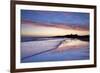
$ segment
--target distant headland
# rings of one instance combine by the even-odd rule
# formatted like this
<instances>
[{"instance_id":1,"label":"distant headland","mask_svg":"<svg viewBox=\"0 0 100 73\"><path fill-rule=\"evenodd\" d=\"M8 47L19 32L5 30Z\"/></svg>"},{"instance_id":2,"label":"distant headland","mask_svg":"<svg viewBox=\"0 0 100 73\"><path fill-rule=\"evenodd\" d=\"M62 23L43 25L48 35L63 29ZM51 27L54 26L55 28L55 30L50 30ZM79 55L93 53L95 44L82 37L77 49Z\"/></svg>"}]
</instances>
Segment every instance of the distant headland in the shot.
<instances>
[{"instance_id":1,"label":"distant headland","mask_svg":"<svg viewBox=\"0 0 100 73\"><path fill-rule=\"evenodd\" d=\"M56 36L44 37L39 37L41 36L37 37L27 36L21 36L21 42L30 41L34 41L43 40L47 40L47 38L65 38L78 39L82 41L89 41L89 35L79 35L75 34L72 34L68 35L60 36Z\"/></svg>"}]
</instances>

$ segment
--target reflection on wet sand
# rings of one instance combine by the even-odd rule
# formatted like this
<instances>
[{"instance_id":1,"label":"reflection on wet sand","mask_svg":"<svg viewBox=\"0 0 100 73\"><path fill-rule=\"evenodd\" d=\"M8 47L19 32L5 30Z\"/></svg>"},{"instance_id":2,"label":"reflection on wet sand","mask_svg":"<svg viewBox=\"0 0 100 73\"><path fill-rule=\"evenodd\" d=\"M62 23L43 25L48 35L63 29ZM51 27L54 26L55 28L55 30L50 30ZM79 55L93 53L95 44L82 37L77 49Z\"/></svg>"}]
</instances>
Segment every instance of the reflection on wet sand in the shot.
<instances>
[{"instance_id":1,"label":"reflection on wet sand","mask_svg":"<svg viewBox=\"0 0 100 73\"><path fill-rule=\"evenodd\" d=\"M68 50L73 50L83 48L85 49L89 47L89 42L83 41L76 39L68 39L64 41L63 41L61 45L57 48L57 51L60 51L58 52Z\"/></svg>"},{"instance_id":2,"label":"reflection on wet sand","mask_svg":"<svg viewBox=\"0 0 100 73\"><path fill-rule=\"evenodd\" d=\"M34 54L28 57L23 59L24 60L21 60L22 63L33 62L39 62L54 61L61 61L76 60L84 60L89 59L89 41L84 41L76 39L64 38L62 39L64 39L60 45L56 48L51 50L40 53L39 53L35 55ZM47 46L43 48L45 49L49 47L50 49L50 44L51 44L48 40L44 40L42 43L42 44L45 43L43 44L47 43L49 45L45 45ZM56 39L54 40L59 40L59 38L52 38L54 39L49 39L54 43L58 43L57 42L53 40ZM37 49L35 49L36 50L38 51L40 49L44 47L39 47L43 45L39 45L39 43L38 44ZM34 47L30 49L33 49L33 51L35 47L36 46L34 46L32 46ZM34 42L38 42L40 41L31 41ZM35 44L33 42L33 45ZM28 46L27 49L29 49Z\"/></svg>"}]
</instances>

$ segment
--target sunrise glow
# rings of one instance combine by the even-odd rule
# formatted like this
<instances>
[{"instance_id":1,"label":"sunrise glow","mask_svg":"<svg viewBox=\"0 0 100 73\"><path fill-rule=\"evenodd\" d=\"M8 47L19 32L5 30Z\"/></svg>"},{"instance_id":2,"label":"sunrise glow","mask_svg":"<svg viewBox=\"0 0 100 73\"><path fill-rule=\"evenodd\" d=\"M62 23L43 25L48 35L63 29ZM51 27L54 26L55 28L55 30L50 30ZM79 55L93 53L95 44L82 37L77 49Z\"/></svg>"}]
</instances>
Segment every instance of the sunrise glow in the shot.
<instances>
[{"instance_id":1,"label":"sunrise glow","mask_svg":"<svg viewBox=\"0 0 100 73\"><path fill-rule=\"evenodd\" d=\"M40 37L44 36L42 37L47 36L61 36L73 34L82 35L88 35L89 33L89 31L84 29L81 29L83 30L76 28L78 29L72 29L71 27L69 28L66 27L66 29L61 27L62 28L58 28L54 26L56 25L52 26L49 27L45 25L45 26L40 25L42 26L34 24L22 24L22 35L25 36L34 36L32 37L37 36L42 36Z\"/></svg>"}]
</instances>

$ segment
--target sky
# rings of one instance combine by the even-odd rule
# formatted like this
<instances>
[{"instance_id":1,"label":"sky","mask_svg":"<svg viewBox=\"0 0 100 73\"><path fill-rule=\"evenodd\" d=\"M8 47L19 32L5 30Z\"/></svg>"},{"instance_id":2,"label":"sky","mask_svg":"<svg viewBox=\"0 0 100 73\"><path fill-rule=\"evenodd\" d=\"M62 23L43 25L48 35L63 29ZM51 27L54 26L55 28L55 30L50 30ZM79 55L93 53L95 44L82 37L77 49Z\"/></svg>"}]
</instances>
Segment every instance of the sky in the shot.
<instances>
[{"instance_id":1,"label":"sky","mask_svg":"<svg viewBox=\"0 0 100 73\"><path fill-rule=\"evenodd\" d=\"M68 12L52 11L47 11L31 10L21 10L21 17L22 35L27 36L60 36L72 34L83 35L88 35L89 33L89 13L84 13L80 12L82 13L76 12Z\"/></svg>"}]
</instances>

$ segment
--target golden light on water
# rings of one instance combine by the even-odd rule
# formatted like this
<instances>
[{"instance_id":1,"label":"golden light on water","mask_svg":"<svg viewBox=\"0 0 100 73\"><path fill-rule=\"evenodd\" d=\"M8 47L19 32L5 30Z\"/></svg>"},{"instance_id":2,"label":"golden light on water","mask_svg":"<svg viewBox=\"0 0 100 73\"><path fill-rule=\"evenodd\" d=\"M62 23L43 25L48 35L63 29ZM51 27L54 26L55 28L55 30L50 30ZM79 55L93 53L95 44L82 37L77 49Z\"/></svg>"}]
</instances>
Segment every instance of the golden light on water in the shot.
<instances>
[{"instance_id":1,"label":"golden light on water","mask_svg":"<svg viewBox=\"0 0 100 73\"><path fill-rule=\"evenodd\" d=\"M70 39L67 39L57 48L57 51L61 52L59 51L72 50L72 49L80 49L80 48L83 48L84 49L85 47L88 47L89 44L89 42L86 42L86 41L81 41L82 40L74 39L74 40L72 39L72 40ZM84 48L83 48L84 47Z\"/></svg>"}]
</instances>

